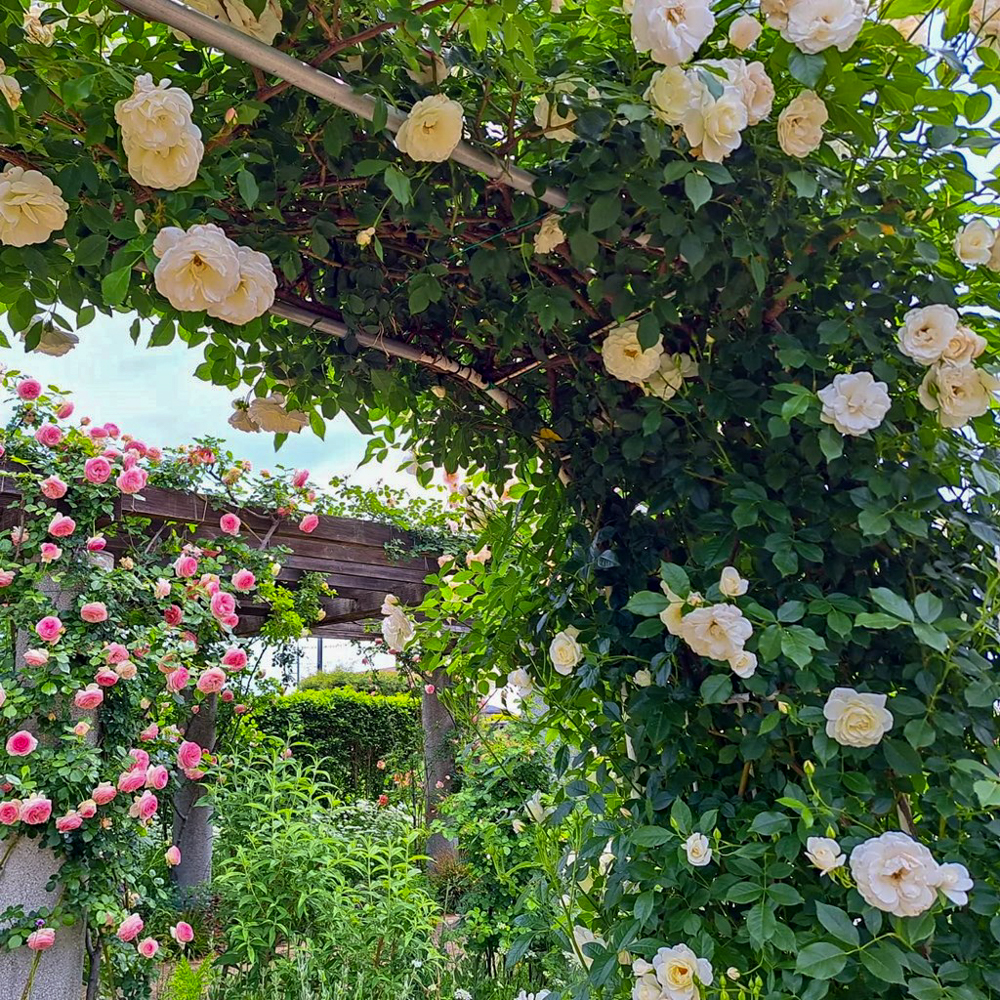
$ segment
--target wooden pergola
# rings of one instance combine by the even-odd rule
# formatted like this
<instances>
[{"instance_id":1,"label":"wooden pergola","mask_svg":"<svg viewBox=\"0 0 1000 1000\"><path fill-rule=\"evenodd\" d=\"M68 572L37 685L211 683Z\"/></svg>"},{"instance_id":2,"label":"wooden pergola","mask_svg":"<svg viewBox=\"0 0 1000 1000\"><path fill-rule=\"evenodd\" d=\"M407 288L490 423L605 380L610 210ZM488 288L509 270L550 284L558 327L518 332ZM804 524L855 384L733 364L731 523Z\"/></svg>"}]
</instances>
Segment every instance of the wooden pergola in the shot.
<instances>
[{"instance_id":1,"label":"wooden pergola","mask_svg":"<svg viewBox=\"0 0 1000 1000\"><path fill-rule=\"evenodd\" d=\"M149 520L152 534L174 527L180 536L192 539L218 536L219 516L226 510L241 517L243 538L264 548L279 546L292 551L281 559L280 580L292 586L307 572L320 572L336 594L323 602L326 618L312 626L313 635L326 638L365 638L365 620L381 619L380 608L387 593L395 594L405 606L418 604L429 589L423 580L438 568L435 560L426 557L390 558L386 545L405 548L413 540L407 532L381 524L356 519L322 516L315 531L307 535L298 529L297 520L232 506L223 497L149 487L136 495L123 495L116 501L114 521L134 515ZM7 479L0 477L0 531L14 526L17 516L11 508L19 496ZM239 633L252 634L258 631L268 610L241 600ZM120 552L126 547L124 532L109 541L109 551Z\"/></svg>"}]
</instances>

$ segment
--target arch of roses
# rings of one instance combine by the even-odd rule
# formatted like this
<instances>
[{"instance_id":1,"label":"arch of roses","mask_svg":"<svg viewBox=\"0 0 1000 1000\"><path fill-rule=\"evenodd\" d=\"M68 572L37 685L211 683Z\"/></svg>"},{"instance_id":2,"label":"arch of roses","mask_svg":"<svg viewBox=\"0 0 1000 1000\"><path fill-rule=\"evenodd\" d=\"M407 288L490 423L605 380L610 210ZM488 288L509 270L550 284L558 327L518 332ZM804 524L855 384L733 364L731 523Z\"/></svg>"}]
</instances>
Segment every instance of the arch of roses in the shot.
<instances>
[{"instance_id":1,"label":"arch of roses","mask_svg":"<svg viewBox=\"0 0 1000 1000\"><path fill-rule=\"evenodd\" d=\"M576 993L669 1000L735 992L814 999L856 991L926 1000L986 997L996 990L996 678L996 310L998 303L995 182L981 158L995 147L998 11L990 0L747 0L538 0L429 0L420 7L200 0L190 12L166 0L131 0L130 12L69 0L55 7L7 11L0 110L2 293L11 327L30 348L65 351L101 310L138 313L133 336L204 347L199 376L234 389L234 426L294 433L345 412L371 439L372 458L401 445L453 473L461 466L515 503L487 529L491 563L438 578L423 606L422 649L476 686L509 673L518 698L543 691L546 723L563 735L563 791L531 814L542 826L572 813L588 833L571 864L593 870L587 891L570 890L562 920L587 977ZM457 646L447 624L470 624Z\"/></svg>"}]
</instances>

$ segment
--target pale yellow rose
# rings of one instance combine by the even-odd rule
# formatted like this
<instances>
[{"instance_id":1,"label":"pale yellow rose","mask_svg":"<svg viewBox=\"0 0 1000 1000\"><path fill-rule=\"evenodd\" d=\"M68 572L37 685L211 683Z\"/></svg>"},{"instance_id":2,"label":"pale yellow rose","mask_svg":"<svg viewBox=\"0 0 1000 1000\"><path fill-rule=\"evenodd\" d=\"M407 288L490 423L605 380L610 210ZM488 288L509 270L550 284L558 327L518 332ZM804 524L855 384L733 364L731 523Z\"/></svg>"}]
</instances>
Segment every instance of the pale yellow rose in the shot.
<instances>
[{"instance_id":1,"label":"pale yellow rose","mask_svg":"<svg viewBox=\"0 0 1000 1000\"><path fill-rule=\"evenodd\" d=\"M942 362L930 368L922 382L918 394L919 400L926 409L937 412L940 424L945 427L954 428L962 426L971 418L983 415L988 411L1000 392L1000 380L986 371L971 364L953 364Z\"/></svg>"},{"instance_id":2,"label":"pale yellow rose","mask_svg":"<svg viewBox=\"0 0 1000 1000\"><path fill-rule=\"evenodd\" d=\"M762 26L756 18L747 14L738 17L731 23L728 34L730 43L740 51L744 51L754 45L762 33Z\"/></svg>"},{"instance_id":3,"label":"pale yellow rose","mask_svg":"<svg viewBox=\"0 0 1000 1000\"><path fill-rule=\"evenodd\" d=\"M61 189L39 171L8 165L0 176L0 243L17 247L44 242L56 231L62 229L67 220L69 206L63 198Z\"/></svg>"},{"instance_id":4,"label":"pale yellow rose","mask_svg":"<svg viewBox=\"0 0 1000 1000\"><path fill-rule=\"evenodd\" d=\"M153 246L154 253L161 258L154 270L154 282L157 289L176 309L184 311L201 311L220 304L237 290L240 280L239 248L217 225L194 225L187 231L174 227L166 227L158 233Z\"/></svg>"},{"instance_id":5,"label":"pale yellow rose","mask_svg":"<svg viewBox=\"0 0 1000 1000\"><path fill-rule=\"evenodd\" d=\"M420 162L441 162L448 159L461 140L463 127L463 110L461 105L442 94L435 94L416 102L396 134L396 146L413 160Z\"/></svg>"},{"instance_id":6,"label":"pale yellow rose","mask_svg":"<svg viewBox=\"0 0 1000 1000\"><path fill-rule=\"evenodd\" d=\"M815 867L823 874L829 875L833 871L843 866L847 858L842 852L840 846L835 839L824 837L808 837L806 844L806 856Z\"/></svg>"},{"instance_id":7,"label":"pale yellow rose","mask_svg":"<svg viewBox=\"0 0 1000 1000\"><path fill-rule=\"evenodd\" d=\"M747 593L749 584L747 580L741 577L738 571L733 566L727 566L721 571L719 586L720 592L727 597L733 598L745 595Z\"/></svg>"},{"instance_id":8,"label":"pale yellow rose","mask_svg":"<svg viewBox=\"0 0 1000 1000\"><path fill-rule=\"evenodd\" d=\"M577 639L579 630L571 626L557 633L553 638L549 647L549 655L556 672L564 676L569 676L583 657L583 650Z\"/></svg>"},{"instance_id":9,"label":"pale yellow rose","mask_svg":"<svg viewBox=\"0 0 1000 1000\"><path fill-rule=\"evenodd\" d=\"M221 302L210 304L207 309L209 315L235 325L243 325L264 314L273 304L277 283L275 273L268 257L263 253L244 247L238 247L239 279L234 290Z\"/></svg>"},{"instance_id":10,"label":"pale yellow rose","mask_svg":"<svg viewBox=\"0 0 1000 1000\"><path fill-rule=\"evenodd\" d=\"M543 219L538 232L534 238L533 245L535 254L548 254L565 241L566 237L560 225L560 217L555 214L549 214Z\"/></svg>"},{"instance_id":11,"label":"pale yellow rose","mask_svg":"<svg viewBox=\"0 0 1000 1000\"><path fill-rule=\"evenodd\" d=\"M684 843L684 847L689 864L695 867L704 867L711 863L712 857L712 852L708 838L704 834L696 832L691 834Z\"/></svg>"},{"instance_id":12,"label":"pale yellow rose","mask_svg":"<svg viewBox=\"0 0 1000 1000\"><path fill-rule=\"evenodd\" d=\"M806 90L795 97L778 117L778 135L779 145L786 154L799 158L804 157L819 147L823 140L823 126L827 121L829 116L825 103L812 91Z\"/></svg>"},{"instance_id":13,"label":"pale yellow rose","mask_svg":"<svg viewBox=\"0 0 1000 1000\"><path fill-rule=\"evenodd\" d=\"M985 219L978 218L969 222L957 233L953 245L956 256L964 263L971 266L989 263L996 239L996 232L993 228Z\"/></svg>"},{"instance_id":14,"label":"pale yellow rose","mask_svg":"<svg viewBox=\"0 0 1000 1000\"><path fill-rule=\"evenodd\" d=\"M893 725L894 719L891 713L886 707L887 696L883 694L857 692L853 688L839 687L831 691L824 706L827 735L841 745L858 748L868 747L878 744Z\"/></svg>"},{"instance_id":15,"label":"pale yellow rose","mask_svg":"<svg viewBox=\"0 0 1000 1000\"><path fill-rule=\"evenodd\" d=\"M12 75L0 75L0 94L9 106L11 110L15 110L20 106L22 98L22 91L19 83Z\"/></svg>"},{"instance_id":16,"label":"pale yellow rose","mask_svg":"<svg viewBox=\"0 0 1000 1000\"><path fill-rule=\"evenodd\" d=\"M613 376L623 381L640 383L649 378L659 367L663 351L662 342L658 342L651 347L643 348L638 339L638 322L630 321L612 329L606 337L602 346L602 359L606 370Z\"/></svg>"}]
</instances>

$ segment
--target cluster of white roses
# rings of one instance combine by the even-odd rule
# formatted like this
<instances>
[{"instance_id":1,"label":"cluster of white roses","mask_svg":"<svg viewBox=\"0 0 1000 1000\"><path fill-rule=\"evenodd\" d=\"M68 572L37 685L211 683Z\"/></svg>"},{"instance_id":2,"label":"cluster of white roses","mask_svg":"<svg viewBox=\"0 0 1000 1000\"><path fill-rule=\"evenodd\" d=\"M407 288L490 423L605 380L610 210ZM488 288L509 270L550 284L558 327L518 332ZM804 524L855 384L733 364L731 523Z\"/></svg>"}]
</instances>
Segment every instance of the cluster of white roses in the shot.
<instances>
[{"instance_id":1,"label":"cluster of white roses","mask_svg":"<svg viewBox=\"0 0 1000 1000\"><path fill-rule=\"evenodd\" d=\"M972 363L985 349L987 341L960 322L960 315L950 306L938 304L910 310L904 317L904 324L897 335L900 352L928 369L919 389L919 400L926 409L937 412L939 421L943 427L955 428L988 411L1000 389L1000 380Z\"/></svg>"},{"instance_id":2,"label":"cluster of white roses","mask_svg":"<svg viewBox=\"0 0 1000 1000\"><path fill-rule=\"evenodd\" d=\"M210 17L253 37L266 44L270 45L281 30L282 8L279 0L268 0L259 17L241 0L186 0L187 5ZM173 32L185 41L187 36L178 31Z\"/></svg>"},{"instance_id":3,"label":"cluster of white roses","mask_svg":"<svg viewBox=\"0 0 1000 1000\"><path fill-rule=\"evenodd\" d=\"M958 862L938 863L927 848L903 832L890 831L864 841L852 850L849 865L858 891L868 905L900 917L915 917L929 910L937 901L939 892L956 905L966 905L973 882L966 867ZM829 875L843 867L846 859L837 841L828 837L809 837L806 846L806 856L822 874Z\"/></svg>"},{"instance_id":4,"label":"cluster of white roses","mask_svg":"<svg viewBox=\"0 0 1000 1000\"><path fill-rule=\"evenodd\" d=\"M235 243L216 224L193 225L186 231L177 227L166 227L158 232L152 249L159 260L153 273L157 290L178 310L200 312L236 325L243 325L266 312L273 303L277 280L267 255Z\"/></svg>"},{"instance_id":5,"label":"cluster of white roses","mask_svg":"<svg viewBox=\"0 0 1000 1000\"><path fill-rule=\"evenodd\" d=\"M609 332L602 345L602 359L606 370L616 378L640 385L644 393L665 400L672 398L681 387L685 379L698 377L698 367L690 355L683 353L672 354L664 351L662 341L644 349L638 339L638 322L630 321L616 327Z\"/></svg>"},{"instance_id":6,"label":"cluster of white roses","mask_svg":"<svg viewBox=\"0 0 1000 1000\"><path fill-rule=\"evenodd\" d=\"M204 152L200 129L192 123L193 103L186 91L170 86L169 78L154 84L151 74L144 74L135 79L132 96L115 103L115 118L121 129L122 146L126 154L129 174L138 182L151 187L172 190L187 186L195 180Z\"/></svg>"},{"instance_id":7,"label":"cluster of white roses","mask_svg":"<svg viewBox=\"0 0 1000 1000\"><path fill-rule=\"evenodd\" d=\"M679 944L669 948L665 947L658 949L651 962L636 958L631 968L636 978L632 991L632 1000L695 1000L699 995L699 986L709 986L713 981L713 970L709 961L698 957L690 947L684 944Z\"/></svg>"},{"instance_id":8,"label":"cluster of white roses","mask_svg":"<svg viewBox=\"0 0 1000 1000\"><path fill-rule=\"evenodd\" d=\"M61 189L39 171L8 165L0 176L0 243L17 247L45 242L53 232L62 229L67 220L69 206L63 198Z\"/></svg>"},{"instance_id":9,"label":"cluster of white roses","mask_svg":"<svg viewBox=\"0 0 1000 1000\"><path fill-rule=\"evenodd\" d=\"M721 603L706 605L701 594L693 592L683 599L674 593L665 581L660 585L670 603L659 615L669 632L680 637L697 655L728 663L735 674L742 678L749 678L755 673L758 661L756 655L744 648L753 631L751 623L736 605ZM732 566L723 568L718 588L724 597L735 598L747 593L748 583Z\"/></svg>"},{"instance_id":10,"label":"cluster of white roses","mask_svg":"<svg viewBox=\"0 0 1000 1000\"><path fill-rule=\"evenodd\" d=\"M415 636L415 629L413 624L407 617L400 606L398 598L394 595L388 593L385 597L381 612L384 616L382 624L382 635L390 651L397 652L402 652Z\"/></svg>"},{"instance_id":11,"label":"cluster of white roses","mask_svg":"<svg viewBox=\"0 0 1000 1000\"><path fill-rule=\"evenodd\" d=\"M395 140L397 148L416 162L441 162L448 159L462 138L464 115L462 105L442 94L435 94L416 102L397 132Z\"/></svg>"},{"instance_id":12,"label":"cluster of white roses","mask_svg":"<svg viewBox=\"0 0 1000 1000\"><path fill-rule=\"evenodd\" d=\"M860 0L761 0L761 9L769 26L778 30L782 37L804 53L816 54L833 46L842 52L848 50L855 42L864 24L868 5Z\"/></svg>"}]
</instances>

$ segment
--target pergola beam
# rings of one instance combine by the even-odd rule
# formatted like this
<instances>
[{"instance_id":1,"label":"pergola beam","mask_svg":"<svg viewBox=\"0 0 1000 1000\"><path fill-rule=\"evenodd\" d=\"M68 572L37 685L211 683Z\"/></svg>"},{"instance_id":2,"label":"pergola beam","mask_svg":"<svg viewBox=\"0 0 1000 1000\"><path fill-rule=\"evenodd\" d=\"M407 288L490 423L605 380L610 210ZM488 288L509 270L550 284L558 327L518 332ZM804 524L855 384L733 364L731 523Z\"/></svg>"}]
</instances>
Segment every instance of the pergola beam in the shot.
<instances>
[{"instance_id":1,"label":"pergola beam","mask_svg":"<svg viewBox=\"0 0 1000 1000\"><path fill-rule=\"evenodd\" d=\"M355 93L348 84L269 45L173 0L120 0L122 6L154 22L165 24L301 89L369 121L375 117L377 102L372 96ZM462 141L451 154L451 159L519 191L534 195L538 179L531 173L499 159ZM558 209L565 208L569 202L566 192L547 186L539 197L542 202ZM389 107L386 126L395 133L407 117L394 108Z\"/></svg>"}]
</instances>

